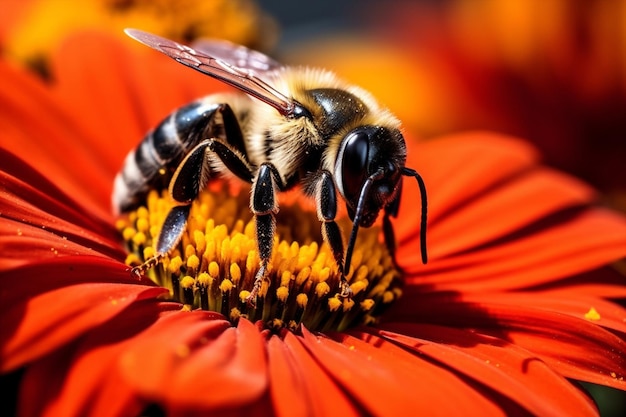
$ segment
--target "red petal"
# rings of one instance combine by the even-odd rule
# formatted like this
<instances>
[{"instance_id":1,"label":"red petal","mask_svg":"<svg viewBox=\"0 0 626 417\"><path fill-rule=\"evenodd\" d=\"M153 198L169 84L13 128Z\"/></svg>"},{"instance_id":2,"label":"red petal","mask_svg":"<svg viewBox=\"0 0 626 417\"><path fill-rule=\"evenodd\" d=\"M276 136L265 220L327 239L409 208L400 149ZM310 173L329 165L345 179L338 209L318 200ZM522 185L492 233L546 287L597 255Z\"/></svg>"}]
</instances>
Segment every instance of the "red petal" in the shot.
<instances>
[{"instance_id":1,"label":"red petal","mask_svg":"<svg viewBox=\"0 0 626 417\"><path fill-rule=\"evenodd\" d=\"M537 308L552 312L565 314L580 319L584 319L597 325L619 331L626 334L626 309L618 304L597 297L589 296L583 291L576 291L572 289L522 293L506 293L493 296L500 303L533 309ZM616 288L616 294L625 291L624 287Z\"/></svg>"},{"instance_id":2,"label":"red petal","mask_svg":"<svg viewBox=\"0 0 626 417\"><path fill-rule=\"evenodd\" d=\"M390 343L371 345L348 335L337 334L333 337L342 338L341 343L322 337L317 337L303 328L304 345L325 369L343 388L356 401L369 413L381 416L388 415L438 415L447 416L454 415L460 410L471 410L476 415L499 415L503 414L496 404L479 394L476 389L444 368L436 366ZM454 402L449 401L454 397Z\"/></svg>"},{"instance_id":3,"label":"red petal","mask_svg":"<svg viewBox=\"0 0 626 417\"><path fill-rule=\"evenodd\" d=\"M504 395L534 415L550 415L555 414L571 416L596 416L597 411L592 401L569 381L557 374L533 354L503 340L477 334L467 331L438 326L414 324L385 324L379 335L396 342L418 354L423 354L448 367ZM372 344L380 343L378 337L367 341ZM370 337L365 334L360 337Z\"/></svg>"},{"instance_id":4,"label":"red petal","mask_svg":"<svg viewBox=\"0 0 626 417\"><path fill-rule=\"evenodd\" d=\"M67 39L51 60L52 72L56 77L55 92L59 99L75 109L83 108L92 110L82 112L80 124L83 129L90 132L88 145L100 156L100 162L107 172L110 179L119 168L123 156L132 144L138 143L147 130L146 126L141 126L142 122L138 97L133 94L134 81L129 69L129 61L135 60L122 42L110 36L87 31ZM153 71L147 67L142 75L147 76Z\"/></svg>"},{"instance_id":5,"label":"red petal","mask_svg":"<svg viewBox=\"0 0 626 417\"><path fill-rule=\"evenodd\" d=\"M609 211L594 209L581 214L566 222L556 224L531 234L449 258L434 261L426 266L420 266L419 275L408 278L407 282L421 285L432 284L439 290L449 289L455 291L469 292L521 288L538 285L593 269L614 261L626 255L626 222L623 217Z\"/></svg>"},{"instance_id":6,"label":"red petal","mask_svg":"<svg viewBox=\"0 0 626 417\"><path fill-rule=\"evenodd\" d=\"M181 305L170 303L161 303L148 300L132 305L114 319L95 329L79 341L70 349L63 349L46 356L28 367L24 376L20 393L20 415L24 417L33 416L80 416L91 415L117 417L139 415L147 405L137 394L114 370L120 357L139 333L150 326L161 315L173 314L172 309L179 310Z\"/></svg>"},{"instance_id":7,"label":"red petal","mask_svg":"<svg viewBox=\"0 0 626 417\"><path fill-rule=\"evenodd\" d=\"M523 141L502 135L483 132L476 132L442 137L410 147L407 165L415 169L421 174L425 181L429 199L429 218L431 223L436 223L440 216L470 200L473 196L480 195L490 188L536 164L537 155L533 148ZM403 225L399 230L398 236L400 241L410 238L419 227L419 216L415 216L415 208L420 202L417 186L406 181L399 216Z\"/></svg>"},{"instance_id":8,"label":"red petal","mask_svg":"<svg viewBox=\"0 0 626 417\"><path fill-rule=\"evenodd\" d=\"M270 391L276 415L285 417L299 415L324 416L336 415L348 417L361 415L342 390L321 367L303 346L299 338L287 331L283 340L276 336L272 336L268 343L268 357L270 385Z\"/></svg>"},{"instance_id":9,"label":"red petal","mask_svg":"<svg viewBox=\"0 0 626 417\"><path fill-rule=\"evenodd\" d=\"M17 300L13 298L12 303L2 302L2 326L0 326L0 343L3 361L0 365L3 371L10 371L54 350L110 319L138 300L157 297L168 291L162 288L123 284L90 283L71 285ZM6 291L0 293L0 297L4 298ZM52 281L55 277L49 277Z\"/></svg>"},{"instance_id":10,"label":"red petal","mask_svg":"<svg viewBox=\"0 0 626 417\"><path fill-rule=\"evenodd\" d=\"M54 177L47 177L26 162L10 152L0 148L0 158L3 162L0 173L0 182L7 193L15 195L19 199L27 201L33 205L44 209L48 212L85 228L106 236L117 236L111 226L113 218L109 209L103 210L103 207L91 204L83 199L81 194L70 196L58 187Z\"/></svg>"},{"instance_id":11,"label":"red petal","mask_svg":"<svg viewBox=\"0 0 626 417\"><path fill-rule=\"evenodd\" d=\"M154 283L145 277L139 280L130 274L128 267L120 262L105 257L84 255L79 255L40 260L0 273L0 283L3 288L10 288L10 291L0 292L0 311L13 305L23 303L30 297L50 291L77 284L102 283L117 283L131 286L140 285L153 287Z\"/></svg>"},{"instance_id":12,"label":"red petal","mask_svg":"<svg viewBox=\"0 0 626 417\"><path fill-rule=\"evenodd\" d=\"M479 198L468 200L454 209L436 222L432 221L428 236L431 259L435 259L476 247L522 229L522 228L559 210L590 202L595 195L592 190L572 178L548 169L537 168L523 175L519 175L481 194Z\"/></svg>"},{"instance_id":13,"label":"red petal","mask_svg":"<svg viewBox=\"0 0 626 417\"><path fill-rule=\"evenodd\" d=\"M267 388L267 373L264 344L258 329L248 321L242 319L237 328L233 328L217 314L196 311L188 313L182 313L156 324L151 330L140 338L121 358L121 370L126 379L145 396L165 403L167 407L177 410L211 410L240 407L259 400Z\"/></svg>"},{"instance_id":14,"label":"red petal","mask_svg":"<svg viewBox=\"0 0 626 417\"><path fill-rule=\"evenodd\" d=\"M507 338L516 344L535 353L553 368L567 377L626 390L626 343L620 338L596 325L581 319L570 318L564 315L554 314L548 314L544 311L532 311L527 308L524 312L519 311L513 312L514 317L510 317L511 311L496 316L506 330Z\"/></svg>"},{"instance_id":15,"label":"red petal","mask_svg":"<svg viewBox=\"0 0 626 417\"><path fill-rule=\"evenodd\" d=\"M83 108L73 108L65 106L52 97L47 87L31 74L19 72L0 61L0 129L3 133L1 146L31 163L50 178L54 178L54 182L69 195L80 196L80 199L91 204L98 202L101 208L109 206L112 177L98 162L99 156L90 146L83 146L86 141L87 133L77 126L76 120L86 113Z\"/></svg>"},{"instance_id":16,"label":"red petal","mask_svg":"<svg viewBox=\"0 0 626 417\"><path fill-rule=\"evenodd\" d=\"M527 302L520 306L506 303L507 293L478 294L465 294L462 299L448 295L437 297L430 295L418 303L400 305L402 311L397 310L388 319L436 324L463 329L471 329L475 332L494 336L508 341L535 354L552 368L566 377L609 386L620 389L626 389L626 343L621 338L586 319L573 317L565 314L537 308L530 306L541 296L541 292L535 293L530 292L526 294Z\"/></svg>"},{"instance_id":17,"label":"red petal","mask_svg":"<svg viewBox=\"0 0 626 417\"><path fill-rule=\"evenodd\" d=\"M174 62L156 52L135 44L129 39L125 42L109 34L86 31L68 38L65 43L53 57L51 67L57 81L55 94L68 105L76 109L97 109L97 111L83 111L78 122L85 130L90 132L88 145L100 156L99 163L106 167L112 182L112 176L120 167L126 153L138 143L147 132L176 108L202 96L219 85L221 90L225 89L222 84Z\"/></svg>"},{"instance_id":18,"label":"red petal","mask_svg":"<svg viewBox=\"0 0 626 417\"><path fill-rule=\"evenodd\" d=\"M620 272L626 265L623 259L610 265L606 265L600 268L574 275L565 279L551 282L536 288L542 290L555 290L562 291L578 295L584 294L593 297L607 299L617 299L626 298L626 286L624 286L624 273Z\"/></svg>"},{"instance_id":19,"label":"red petal","mask_svg":"<svg viewBox=\"0 0 626 417\"><path fill-rule=\"evenodd\" d=\"M96 254L96 250L122 260L125 256L120 247L115 231L112 227L100 223L80 212L78 208L69 207L59 201L49 197L33 186L22 182L18 179L0 172L0 183L5 186L0 192L0 228L3 232L0 237L6 250L0 256L6 258L7 262L3 262L0 270L11 267L16 263L27 262L38 259L40 254L44 256L56 256L60 253L67 252L68 245L74 244L73 252ZM44 247L49 253L37 252L37 245L30 252L25 245L27 239L32 240L37 239L40 246ZM83 246L82 250L75 245Z\"/></svg>"},{"instance_id":20,"label":"red petal","mask_svg":"<svg viewBox=\"0 0 626 417\"><path fill-rule=\"evenodd\" d=\"M193 349L199 348L202 344L211 342L228 327L228 323L213 313L197 312L182 312L178 314L164 317L159 320L144 334L137 338L120 359L119 364L119 371L128 382L148 398L162 399L165 395L164 391L170 388L169 380L174 369L186 356Z\"/></svg>"},{"instance_id":21,"label":"red petal","mask_svg":"<svg viewBox=\"0 0 626 417\"><path fill-rule=\"evenodd\" d=\"M168 391L170 404L182 402L192 407L197 406L202 408L211 407L229 407L239 404L244 404L257 400L266 391L268 383L265 343L257 327L243 318L237 327L225 330L212 344L208 344L199 349L186 360L177 366L171 378L172 387ZM205 394L211 391L211 395Z\"/></svg>"},{"instance_id":22,"label":"red petal","mask_svg":"<svg viewBox=\"0 0 626 417\"><path fill-rule=\"evenodd\" d=\"M40 262L48 258L58 258L66 256L84 255L105 257L83 243L76 243L68 239L67 235L61 236L50 231L6 219L0 219L0 253L0 271L7 271L27 264Z\"/></svg>"}]
</instances>

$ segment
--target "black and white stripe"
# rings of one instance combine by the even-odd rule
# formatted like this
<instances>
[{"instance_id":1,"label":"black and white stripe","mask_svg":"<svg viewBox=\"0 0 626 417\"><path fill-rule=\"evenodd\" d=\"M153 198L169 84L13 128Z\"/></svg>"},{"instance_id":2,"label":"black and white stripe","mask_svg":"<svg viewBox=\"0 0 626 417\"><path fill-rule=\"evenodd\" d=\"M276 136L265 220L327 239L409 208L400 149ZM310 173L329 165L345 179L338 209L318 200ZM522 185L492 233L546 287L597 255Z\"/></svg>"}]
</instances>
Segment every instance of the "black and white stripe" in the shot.
<instances>
[{"instance_id":1,"label":"black and white stripe","mask_svg":"<svg viewBox=\"0 0 626 417\"><path fill-rule=\"evenodd\" d=\"M118 214L135 208L142 203L148 191L152 188L161 189L166 187L172 174L187 153L202 140L215 135L216 126L213 119L219 105L205 98L196 101L177 110L160 123L153 131L147 134L137 148L128 153L121 170L115 178L112 199L113 208Z\"/></svg>"}]
</instances>

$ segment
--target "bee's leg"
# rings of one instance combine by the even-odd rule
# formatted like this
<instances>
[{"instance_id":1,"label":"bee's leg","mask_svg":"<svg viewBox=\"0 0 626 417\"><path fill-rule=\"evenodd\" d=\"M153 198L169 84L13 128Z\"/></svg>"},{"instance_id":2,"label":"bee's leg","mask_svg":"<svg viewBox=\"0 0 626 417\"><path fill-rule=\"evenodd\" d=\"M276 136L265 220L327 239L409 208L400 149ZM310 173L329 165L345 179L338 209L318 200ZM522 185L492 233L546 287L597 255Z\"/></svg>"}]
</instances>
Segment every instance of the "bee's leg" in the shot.
<instances>
[{"instance_id":1,"label":"bee's leg","mask_svg":"<svg viewBox=\"0 0 626 417\"><path fill-rule=\"evenodd\" d=\"M402 269L398 264L396 255L397 245L393 225L391 222L390 217L396 218L398 214L400 201L402 182L400 182L400 189L397 193L395 198L384 208L383 224L382 225L383 233L385 244L396 268L403 272Z\"/></svg>"},{"instance_id":2,"label":"bee's leg","mask_svg":"<svg viewBox=\"0 0 626 417\"><path fill-rule=\"evenodd\" d=\"M156 242L156 254L141 265L132 269L131 273L138 277L146 270L158 263L161 258L167 254L176 246L185 230L192 202L206 185L212 172L210 160L218 158L227 169L246 182L252 182L252 168L245 158L245 146L242 132L236 115L227 103L220 104L216 107L202 108L200 103L196 102L178 111L173 123L169 119L156 129L161 133L153 137L154 142L158 140L157 151L162 159L166 149L170 149L173 137L164 132L170 128L175 129L181 137L185 138L185 146L193 146L179 164L170 181L168 190L174 201L180 204L170 209ZM226 143L218 139L199 139L207 134L207 127L214 118L216 113L221 115Z\"/></svg>"},{"instance_id":3,"label":"bee's leg","mask_svg":"<svg viewBox=\"0 0 626 417\"><path fill-rule=\"evenodd\" d=\"M224 132L227 142L230 147L239 151L244 156L246 151L245 143L240 123L231 107L226 103L222 103L217 111L221 114L224 127Z\"/></svg>"},{"instance_id":4,"label":"bee's leg","mask_svg":"<svg viewBox=\"0 0 626 417\"><path fill-rule=\"evenodd\" d=\"M350 271L344 271L344 250L342 234L340 229L335 220L337 212L337 200L334 182L331 174L327 171L320 171L319 175L314 181L314 191L318 218L322 224L322 235L324 240L329 244L339 271L341 275L340 282L340 297L350 297L352 293L345 275Z\"/></svg>"},{"instance_id":5,"label":"bee's leg","mask_svg":"<svg viewBox=\"0 0 626 417\"><path fill-rule=\"evenodd\" d=\"M167 217L157 241L157 253L166 253L174 247L185 229L190 204L206 186L212 173L210 159L216 157L234 174L248 182L252 182L252 171L250 166L237 151L233 150L230 146L214 139L207 139L198 144L183 160L172 177L169 188L169 192L173 199L182 205L173 207ZM184 216L182 207L187 207ZM165 228L170 227L171 231Z\"/></svg>"},{"instance_id":6,"label":"bee's leg","mask_svg":"<svg viewBox=\"0 0 626 417\"><path fill-rule=\"evenodd\" d=\"M185 230L192 202L206 185L212 173L209 161L211 157L217 157L231 172L247 181L251 181L252 177L251 168L241 155L228 145L212 139L208 139L201 142L192 149L178 166L170 182L169 192L172 197L179 205L173 207L168 214L157 239L155 256L138 267L133 268L132 273L138 275L156 263L176 246Z\"/></svg>"},{"instance_id":7,"label":"bee's leg","mask_svg":"<svg viewBox=\"0 0 626 417\"><path fill-rule=\"evenodd\" d=\"M206 160L209 141L204 139L190 151L179 165L170 181L169 192L172 197L179 205L171 208L163 224L156 242L156 254L141 265L132 269L131 274L137 276L156 264L161 258L169 253L179 241L185 229L192 201L206 184L209 178L210 168Z\"/></svg>"},{"instance_id":8,"label":"bee's leg","mask_svg":"<svg viewBox=\"0 0 626 417\"><path fill-rule=\"evenodd\" d=\"M255 217L257 245L260 259L260 268L256 275L252 290L246 300L248 304L255 305L257 296L262 284L266 277L273 247L276 221L274 216L278 211L278 207L276 197L277 190L280 189L281 182L280 177L276 169L272 164L264 163L260 167L252 188L250 207Z\"/></svg>"}]
</instances>

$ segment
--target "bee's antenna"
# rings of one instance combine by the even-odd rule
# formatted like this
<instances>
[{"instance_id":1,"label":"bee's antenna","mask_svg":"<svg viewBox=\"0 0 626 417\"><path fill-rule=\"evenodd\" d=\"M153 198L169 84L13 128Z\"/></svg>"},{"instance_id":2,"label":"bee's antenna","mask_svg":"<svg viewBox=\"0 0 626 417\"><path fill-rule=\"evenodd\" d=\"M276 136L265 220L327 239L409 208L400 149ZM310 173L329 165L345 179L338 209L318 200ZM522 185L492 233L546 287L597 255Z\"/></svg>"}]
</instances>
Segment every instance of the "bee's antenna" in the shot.
<instances>
[{"instance_id":1,"label":"bee's antenna","mask_svg":"<svg viewBox=\"0 0 626 417\"><path fill-rule=\"evenodd\" d=\"M384 171L381 169L376 172L367 178L361 189L353 221L353 225L349 239L344 266L344 275L349 274L352 254L355 244L360 221L362 216L365 205L365 202L370 188L374 181L384 176Z\"/></svg>"},{"instance_id":2,"label":"bee's antenna","mask_svg":"<svg viewBox=\"0 0 626 417\"><path fill-rule=\"evenodd\" d=\"M426 239L427 221L427 196L425 184L421 176L414 170L409 168L403 167L401 173L405 176L409 176L414 177L417 181L420 190L421 200L421 210L420 237L420 243L421 255L423 264L426 264L428 260L427 251Z\"/></svg>"}]
</instances>

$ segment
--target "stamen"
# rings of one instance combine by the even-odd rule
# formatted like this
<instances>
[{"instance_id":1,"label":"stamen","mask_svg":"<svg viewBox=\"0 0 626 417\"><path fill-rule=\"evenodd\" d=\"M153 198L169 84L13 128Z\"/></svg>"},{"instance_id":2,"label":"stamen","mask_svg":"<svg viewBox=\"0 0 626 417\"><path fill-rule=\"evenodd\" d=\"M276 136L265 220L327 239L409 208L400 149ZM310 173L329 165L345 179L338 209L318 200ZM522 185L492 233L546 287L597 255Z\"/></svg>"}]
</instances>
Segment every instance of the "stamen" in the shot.
<instances>
[{"instance_id":1,"label":"stamen","mask_svg":"<svg viewBox=\"0 0 626 417\"><path fill-rule=\"evenodd\" d=\"M271 330L289 329L295 332L302 323L310 330L342 330L351 326L375 323L388 305L401 296L401 276L379 235L381 230L376 227L360 230L347 279L353 296L348 299L340 296L340 276L331 251L327 244L323 243L320 224L315 212L296 203L282 203L280 212L277 216L277 228L267 282L262 283L255 306L249 305L246 300L252 289L260 264L256 245L254 220L249 208L249 193L241 192L234 197L226 186L212 185L211 189L203 192L192 204L187 228L178 245L168 254L158 259L143 273L157 284L169 289L171 298L181 303L185 310L201 309L220 312L234 324L242 317L255 321L260 320ZM132 266L139 266L155 256L154 245L171 204L167 192L151 191L145 205L125 216L115 223L129 251L126 263ZM344 230L350 230L351 224L347 220L338 222Z\"/></svg>"}]
</instances>

